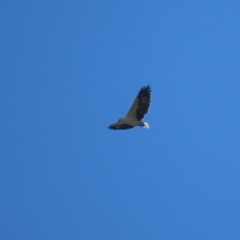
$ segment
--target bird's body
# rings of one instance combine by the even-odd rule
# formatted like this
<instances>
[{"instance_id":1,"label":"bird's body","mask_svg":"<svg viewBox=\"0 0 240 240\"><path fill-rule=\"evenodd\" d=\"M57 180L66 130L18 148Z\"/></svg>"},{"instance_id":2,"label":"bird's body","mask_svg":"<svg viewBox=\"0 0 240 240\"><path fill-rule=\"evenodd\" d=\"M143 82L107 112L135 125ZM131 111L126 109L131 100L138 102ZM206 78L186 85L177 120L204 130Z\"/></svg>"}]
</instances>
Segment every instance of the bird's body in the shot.
<instances>
[{"instance_id":1,"label":"bird's body","mask_svg":"<svg viewBox=\"0 0 240 240\"><path fill-rule=\"evenodd\" d=\"M141 126L149 129L149 125L146 123L141 121L146 113L148 112L151 100L151 96L150 95L151 91L151 87L149 85L141 88L135 100L126 116L122 118L120 118L118 122L110 125L108 129L117 130L124 130L132 128L136 126Z\"/></svg>"}]
</instances>

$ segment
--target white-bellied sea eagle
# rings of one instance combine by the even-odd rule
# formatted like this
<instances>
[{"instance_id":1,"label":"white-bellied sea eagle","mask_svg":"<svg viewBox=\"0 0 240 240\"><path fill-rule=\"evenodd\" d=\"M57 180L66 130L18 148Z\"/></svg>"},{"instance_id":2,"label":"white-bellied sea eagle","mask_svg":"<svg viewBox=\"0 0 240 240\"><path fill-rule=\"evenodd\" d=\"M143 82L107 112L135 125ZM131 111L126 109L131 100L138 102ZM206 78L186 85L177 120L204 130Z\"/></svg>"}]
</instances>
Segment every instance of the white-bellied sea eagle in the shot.
<instances>
[{"instance_id":1,"label":"white-bellied sea eagle","mask_svg":"<svg viewBox=\"0 0 240 240\"><path fill-rule=\"evenodd\" d=\"M144 115L148 112L151 100L151 89L150 85L148 85L141 88L138 94L129 111L125 117L119 119L118 123L111 124L108 128L112 130L124 130L132 128L136 126L140 126L145 128L149 128L149 125L145 122L141 121L144 117Z\"/></svg>"}]
</instances>

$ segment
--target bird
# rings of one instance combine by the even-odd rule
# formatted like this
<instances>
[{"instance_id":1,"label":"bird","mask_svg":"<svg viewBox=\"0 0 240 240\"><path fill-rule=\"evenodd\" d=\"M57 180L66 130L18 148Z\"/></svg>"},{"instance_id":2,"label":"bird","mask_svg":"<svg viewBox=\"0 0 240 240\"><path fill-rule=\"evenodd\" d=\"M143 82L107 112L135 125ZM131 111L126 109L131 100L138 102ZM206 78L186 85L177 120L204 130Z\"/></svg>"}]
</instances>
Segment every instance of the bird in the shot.
<instances>
[{"instance_id":1,"label":"bird","mask_svg":"<svg viewBox=\"0 0 240 240\"><path fill-rule=\"evenodd\" d=\"M141 121L144 117L145 114L147 114L150 106L151 100L151 89L150 85L146 85L148 86L143 86L140 90L131 107L126 116L122 118L121 117L117 123L116 122L107 127L112 130L125 130L130 129L136 126L140 126L145 128L149 128L149 127L148 123Z\"/></svg>"}]
</instances>

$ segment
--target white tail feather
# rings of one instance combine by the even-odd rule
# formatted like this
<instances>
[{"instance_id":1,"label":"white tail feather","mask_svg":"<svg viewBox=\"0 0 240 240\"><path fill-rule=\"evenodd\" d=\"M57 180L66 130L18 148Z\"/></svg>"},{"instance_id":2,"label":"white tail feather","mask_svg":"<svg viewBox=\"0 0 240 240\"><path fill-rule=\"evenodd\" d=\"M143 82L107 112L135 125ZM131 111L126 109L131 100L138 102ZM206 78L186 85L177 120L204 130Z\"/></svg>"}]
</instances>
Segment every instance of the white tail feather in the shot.
<instances>
[{"instance_id":1,"label":"white tail feather","mask_svg":"<svg viewBox=\"0 0 240 240\"><path fill-rule=\"evenodd\" d=\"M143 121L144 125L143 127L149 129L150 128L148 124L149 123L144 122Z\"/></svg>"}]
</instances>

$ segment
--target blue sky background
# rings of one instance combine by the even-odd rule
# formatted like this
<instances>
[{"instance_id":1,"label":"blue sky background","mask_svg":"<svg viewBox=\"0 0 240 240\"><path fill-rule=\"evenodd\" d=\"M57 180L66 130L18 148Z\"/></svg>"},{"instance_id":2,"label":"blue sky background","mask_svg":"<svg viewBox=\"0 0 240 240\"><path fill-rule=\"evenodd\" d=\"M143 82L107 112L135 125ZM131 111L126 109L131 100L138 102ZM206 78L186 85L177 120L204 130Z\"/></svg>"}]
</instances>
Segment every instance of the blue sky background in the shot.
<instances>
[{"instance_id":1,"label":"blue sky background","mask_svg":"<svg viewBox=\"0 0 240 240\"><path fill-rule=\"evenodd\" d=\"M0 78L0 185L1 189L0 204L0 238L4 240L17 239L67 239L100 240L125 239L204 240L221 239L236 240L240 238L240 72L240 1L191 1L129 1L104 1L0 1L0 25L1 29L0 46L1 65ZM141 87L148 84L152 85L152 105L146 119L151 129L136 128L126 131L110 131L106 127L125 115Z\"/></svg>"}]
</instances>

